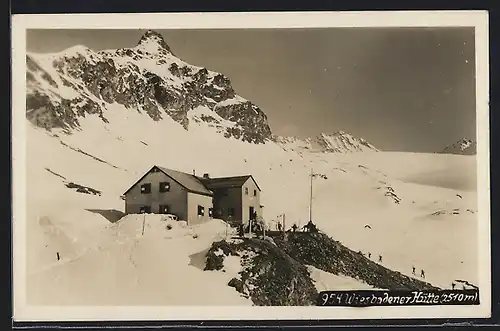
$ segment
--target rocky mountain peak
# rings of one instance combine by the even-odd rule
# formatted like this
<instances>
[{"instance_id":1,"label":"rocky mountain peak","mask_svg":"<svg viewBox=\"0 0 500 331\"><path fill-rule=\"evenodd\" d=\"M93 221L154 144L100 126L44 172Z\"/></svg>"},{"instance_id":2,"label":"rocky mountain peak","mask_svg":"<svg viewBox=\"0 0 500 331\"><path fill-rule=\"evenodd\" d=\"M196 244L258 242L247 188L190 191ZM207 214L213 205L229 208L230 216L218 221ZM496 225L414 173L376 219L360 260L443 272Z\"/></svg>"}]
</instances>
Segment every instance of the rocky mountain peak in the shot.
<instances>
[{"instance_id":1,"label":"rocky mountain peak","mask_svg":"<svg viewBox=\"0 0 500 331\"><path fill-rule=\"evenodd\" d=\"M153 30L147 30L140 39L137 45L137 46L141 46L151 52L154 52L159 50L163 50L167 51L172 54L172 52L170 48L166 42L161 34Z\"/></svg>"},{"instance_id":2,"label":"rocky mountain peak","mask_svg":"<svg viewBox=\"0 0 500 331\"><path fill-rule=\"evenodd\" d=\"M228 138L233 138L252 143L264 143L270 139L272 134L265 113L255 104L234 92L230 79L222 74L186 63L174 55L159 33L149 29L134 47L107 50L96 52L84 46L78 45L55 54L30 54L26 57L27 71L26 116L35 125L49 130L61 128L69 132L79 127L81 120L89 115L98 115L106 124L107 120L108 107L113 104L121 105L124 110L133 109L150 117L157 122L168 116L187 130L191 127L208 126Z\"/></svg>"}]
</instances>

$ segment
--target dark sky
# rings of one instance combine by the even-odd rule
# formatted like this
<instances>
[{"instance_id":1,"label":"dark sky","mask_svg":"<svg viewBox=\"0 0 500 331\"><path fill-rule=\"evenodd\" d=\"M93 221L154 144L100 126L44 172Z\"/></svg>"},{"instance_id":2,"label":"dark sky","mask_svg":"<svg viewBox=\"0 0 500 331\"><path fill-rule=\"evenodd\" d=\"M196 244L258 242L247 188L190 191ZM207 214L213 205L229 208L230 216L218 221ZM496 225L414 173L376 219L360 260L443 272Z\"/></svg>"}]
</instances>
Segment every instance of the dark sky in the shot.
<instances>
[{"instance_id":1,"label":"dark sky","mask_svg":"<svg viewBox=\"0 0 500 331\"><path fill-rule=\"evenodd\" d=\"M473 28L329 28L325 29L172 30L159 30L175 54L186 62L223 73L230 78L237 93L258 105L268 116L270 125L274 133L282 135L310 136L342 130L366 139L380 149L421 152L435 152L463 137L475 139L475 53ZM29 30L27 34L27 50L33 52L55 52L76 44L81 44L95 50L135 46L145 30Z\"/></svg>"}]
</instances>

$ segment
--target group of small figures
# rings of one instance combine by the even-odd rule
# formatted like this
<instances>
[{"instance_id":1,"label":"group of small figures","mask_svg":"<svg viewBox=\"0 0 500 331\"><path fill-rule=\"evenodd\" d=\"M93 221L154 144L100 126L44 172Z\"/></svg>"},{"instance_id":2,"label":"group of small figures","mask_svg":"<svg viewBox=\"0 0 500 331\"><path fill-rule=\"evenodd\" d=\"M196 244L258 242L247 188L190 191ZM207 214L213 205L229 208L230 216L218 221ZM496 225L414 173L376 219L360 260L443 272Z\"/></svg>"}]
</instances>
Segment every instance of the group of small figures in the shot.
<instances>
[{"instance_id":1,"label":"group of small figures","mask_svg":"<svg viewBox=\"0 0 500 331\"><path fill-rule=\"evenodd\" d=\"M382 259L382 255L379 255L378 262L382 263L383 257ZM368 258L371 259L371 254L372 253L368 252ZM359 254L365 255L360 251L358 251L358 255Z\"/></svg>"},{"instance_id":2,"label":"group of small figures","mask_svg":"<svg viewBox=\"0 0 500 331\"><path fill-rule=\"evenodd\" d=\"M256 220L250 220L248 224L244 225L242 222L238 226L238 236L242 236L247 233L251 232L258 235L264 233L264 223ZM311 221L310 221L300 228L295 222L290 228L284 232L317 232L319 231L315 224ZM283 232L283 226L281 223L277 223L277 228L279 232Z\"/></svg>"},{"instance_id":3,"label":"group of small figures","mask_svg":"<svg viewBox=\"0 0 500 331\"><path fill-rule=\"evenodd\" d=\"M422 268L420 272L420 277L425 279L425 272ZM412 266L412 274L415 275L416 275L416 270L415 266ZM383 261L382 255L379 255L378 260L379 263L382 263ZM368 258L371 259L371 254L372 253L368 252ZM358 251L358 254L362 254L365 255L360 251ZM452 285L453 289L455 286L454 282Z\"/></svg>"},{"instance_id":4,"label":"group of small figures","mask_svg":"<svg viewBox=\"0 0 500 331\"><path fill-rule=\"evenodd\" d=\"M318 230L315 224L310 220L310 221L300 228L299 227L295 222L292 226L291 229L292 232L297 232L297 230L301 230L304 232L318 232ZM278 222L278 230L281 231L282 231L281 223L280 225ZM288 233L291 230L287 230Z\"/></svg>"}]
</instances>

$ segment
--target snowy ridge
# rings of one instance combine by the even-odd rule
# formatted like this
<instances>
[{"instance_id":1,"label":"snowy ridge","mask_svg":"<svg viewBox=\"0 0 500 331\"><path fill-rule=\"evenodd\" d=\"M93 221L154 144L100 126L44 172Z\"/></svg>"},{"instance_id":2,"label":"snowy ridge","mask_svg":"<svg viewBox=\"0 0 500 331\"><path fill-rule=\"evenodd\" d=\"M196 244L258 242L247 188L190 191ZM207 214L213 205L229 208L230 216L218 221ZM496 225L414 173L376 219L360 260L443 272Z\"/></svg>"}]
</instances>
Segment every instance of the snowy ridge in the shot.
<instances>
[{"instance_id":1,"label":"snowy ridge","mask_svg":"<svg viewBox=\"0 0 500 331\"><path fill-rule=\"evenodd\" d=\"M364 139L355 137L348 133L341 131L331 134L322 133L318 136L313 138L307 138L303 139L296 137L287 137L275 136L274 140L284 148L289 150L331 153L341 153L364 152L378 152L378 149Z\"/></svg>"},{"instance_id":2,"label":"snowy ridge","mask_svg":"<svg viewBox=\"0 0 500 331\"><path fill-rule=\"evenodd\" d=\"M326 134L322 133L316 138L316 142L321 146L324 152L344 153L349 152L358 152L375 151L379 151L375 147L362 138L358 138L354 137L350 134L342 131L340 131L333 134Z\"/></svg>"},{"instance_id":3,"label":"snowy ridge","mask_svg":"<svg viewBox=\"0 0 500 331\"><path fill-rule=\"evenodd\" d=\"M293 136L274 136L273 138L276 143L281 146L284 150L297 151L297 152L304 151L308 151L306 152L312 151L312 142L311 144L312 139L310 138L301 139L301 138Z\"/></svg>"}]
</instances>

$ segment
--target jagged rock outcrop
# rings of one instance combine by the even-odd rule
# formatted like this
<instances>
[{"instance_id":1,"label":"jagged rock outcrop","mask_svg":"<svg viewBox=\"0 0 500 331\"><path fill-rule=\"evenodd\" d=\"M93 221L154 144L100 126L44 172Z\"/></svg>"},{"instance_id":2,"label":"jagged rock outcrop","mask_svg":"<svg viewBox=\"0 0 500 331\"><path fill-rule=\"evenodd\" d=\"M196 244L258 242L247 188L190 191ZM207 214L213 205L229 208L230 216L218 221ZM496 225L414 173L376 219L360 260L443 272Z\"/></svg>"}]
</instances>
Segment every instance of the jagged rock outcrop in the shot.
<instances>
[{"instance_id":1,"label":"jagged rock outcrop","mask_svg":"<svg viewBox=\"0 0 500 331\"><path fill-rule=\"evenodd\" d=\"M302 306L315 305L318 293L306 267L291 258L275 245L268 241L260 239L254 238L215 242L209 250L206 257L206 270L224 270L224 260L229 256L239 256L242 268L237 277L231 279L228 284L245 297L249 297L256 306Z\"/></svg>"},{"instance_id":2,"label":"jagged rock outcrop","mask_svg":"<svg viewBox=\"0 0 500 331\"><path fill-rule=\"evenodd\" d=\"M28 54L26 58L27 68L27 92L26 96L27 110L27 117L33 124L47 129L60 128L70 131L80 125L79 120L87 115L96 114L106 122L106 109L110 104L117 103L132 111L144 112L156 122L168 115L188 130L191 123L190 113L200 107L204 107L216 117L224 120L224 124L218 123L220 131L226 136L253 143L263 143L271 138L271 131L265 114L258 106L236 94L229 79L222 74L188 64L177 58L159 33L150 30L143 35L135 47L95 52L85 46L75 46L59 53L51 54ZM209 120L206 125L213 126Z\"/></svg>"},{"instance_id":3,"label":"jagged rock outcrop","mask_svg":"<svg viewBox=\"0 0 500 331\"><path fill-rule=\"evenodd\" d=\"M477 143L467 138L463 138L458 141L457 142L446 147L441 153L446 154L468 155L476 155L477 153Z\"/></svg>"}]
</instances>

